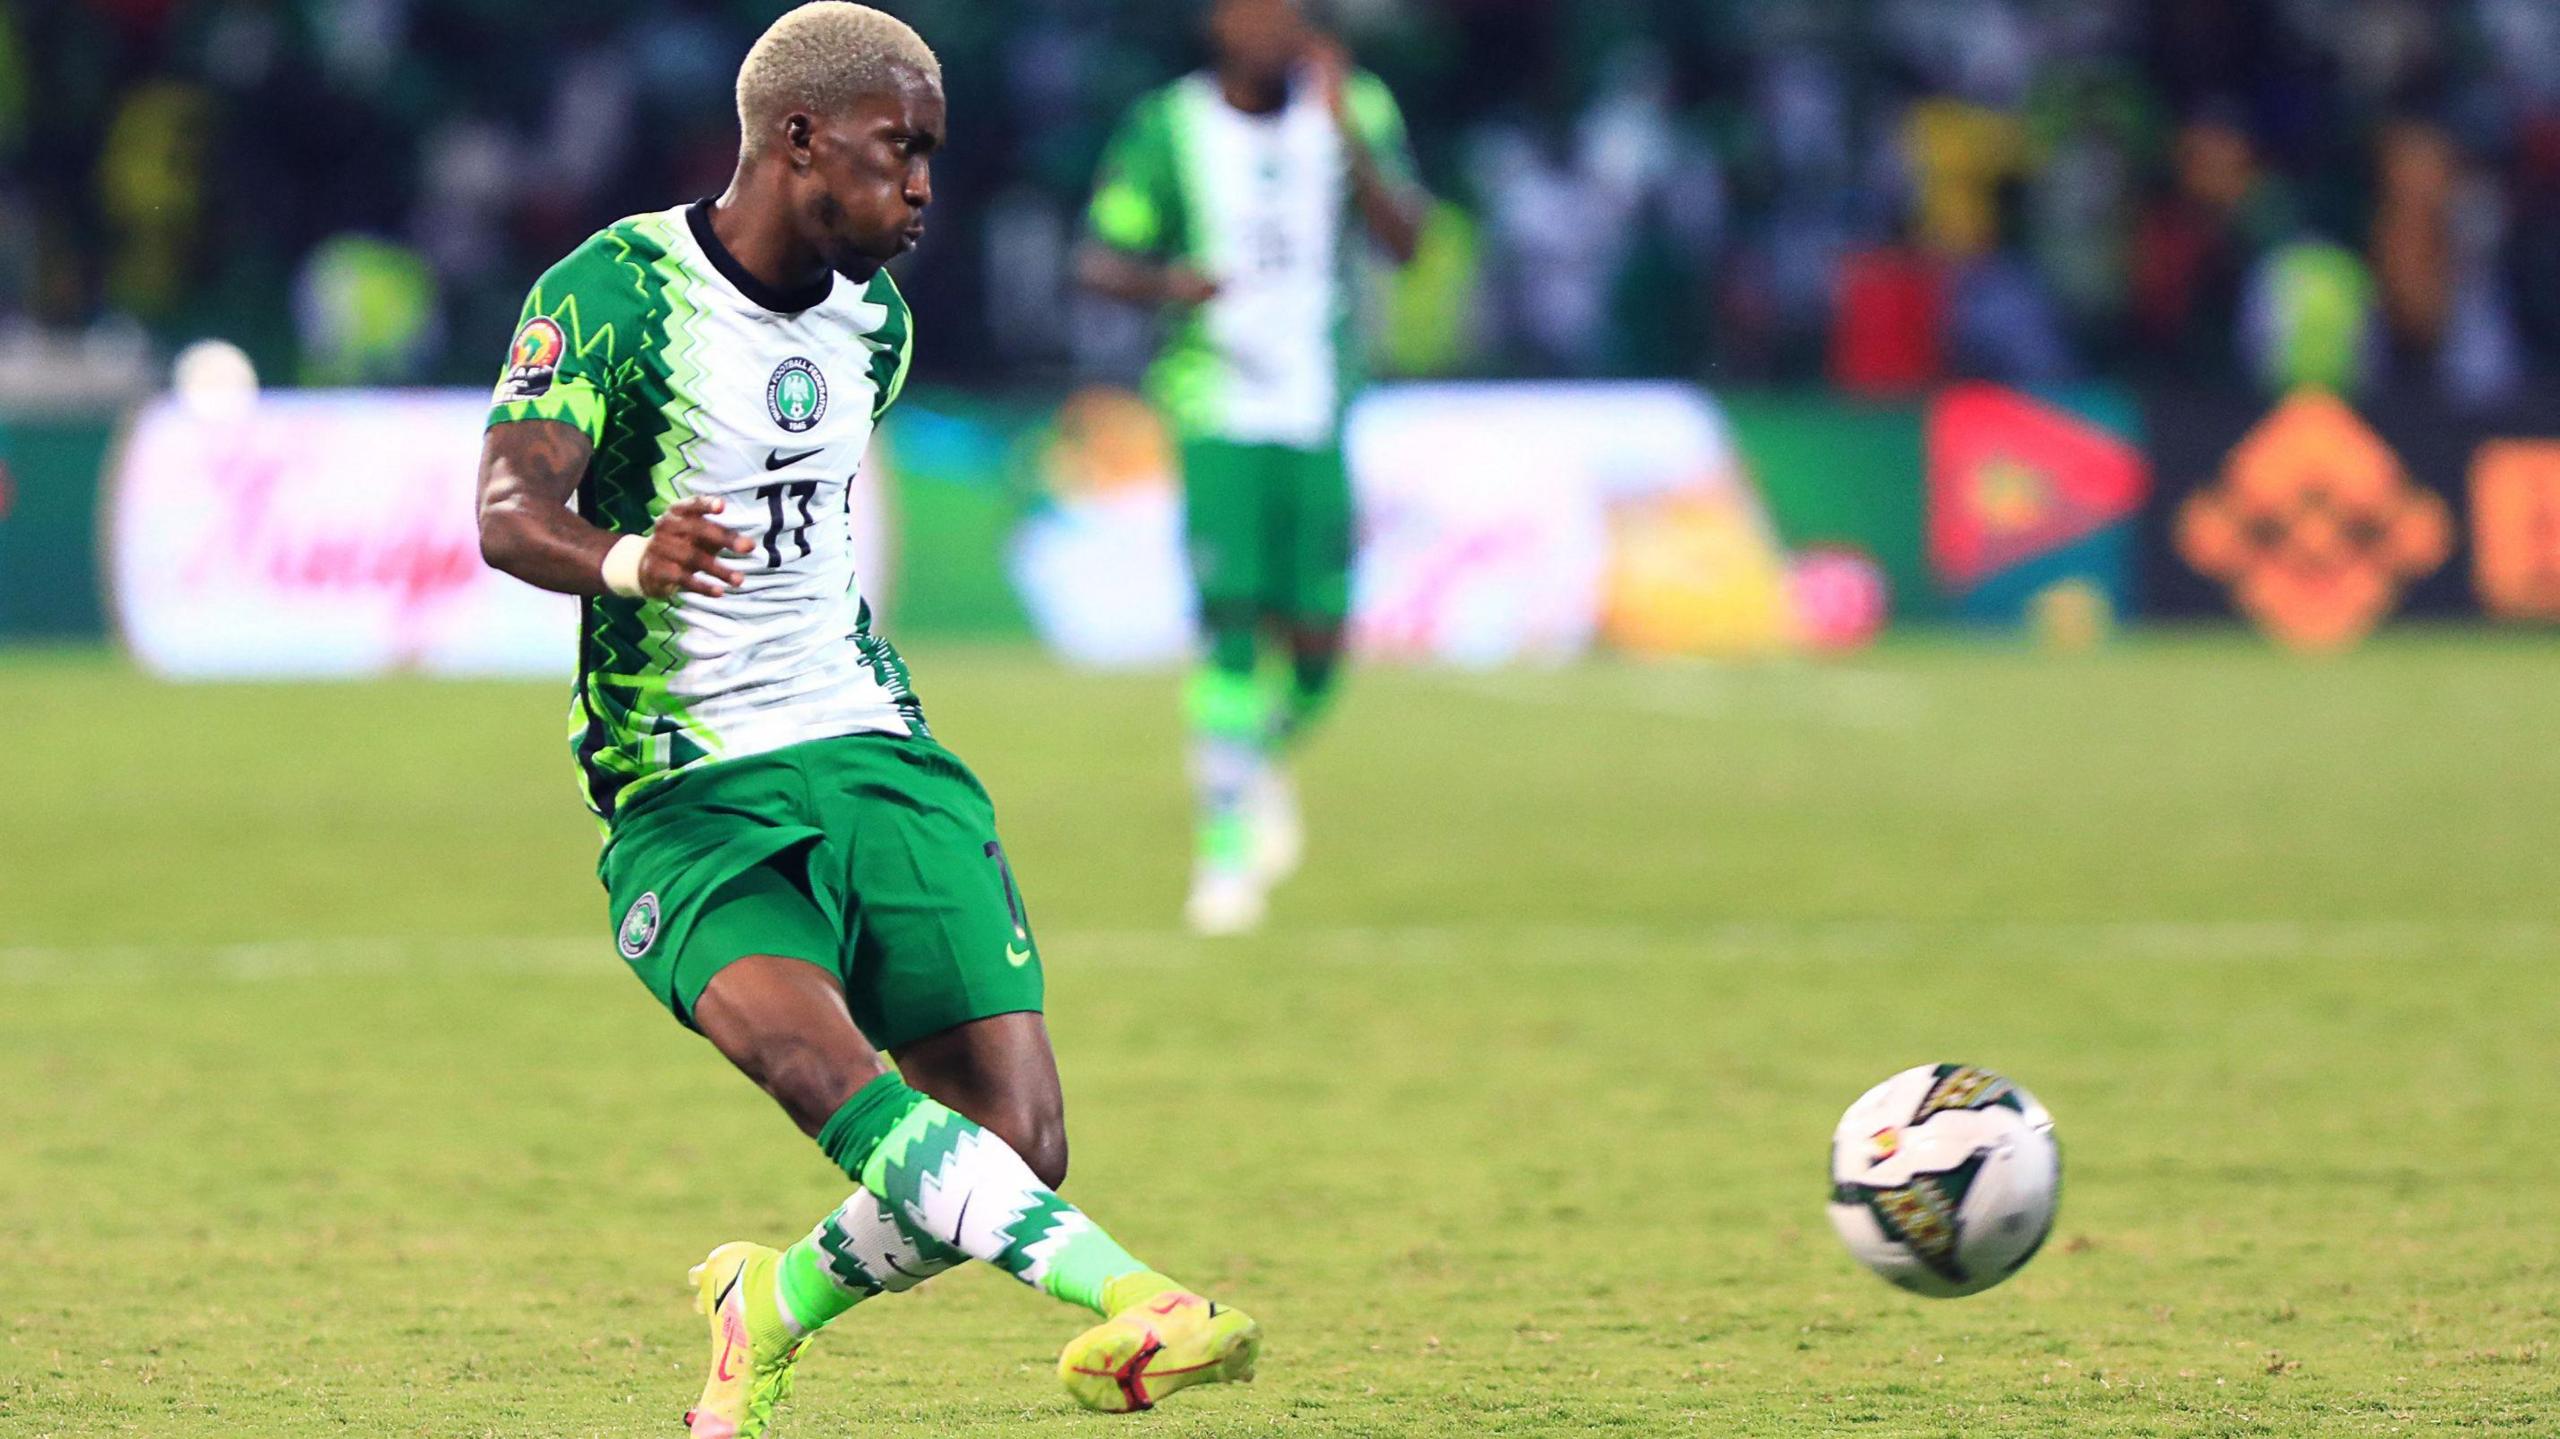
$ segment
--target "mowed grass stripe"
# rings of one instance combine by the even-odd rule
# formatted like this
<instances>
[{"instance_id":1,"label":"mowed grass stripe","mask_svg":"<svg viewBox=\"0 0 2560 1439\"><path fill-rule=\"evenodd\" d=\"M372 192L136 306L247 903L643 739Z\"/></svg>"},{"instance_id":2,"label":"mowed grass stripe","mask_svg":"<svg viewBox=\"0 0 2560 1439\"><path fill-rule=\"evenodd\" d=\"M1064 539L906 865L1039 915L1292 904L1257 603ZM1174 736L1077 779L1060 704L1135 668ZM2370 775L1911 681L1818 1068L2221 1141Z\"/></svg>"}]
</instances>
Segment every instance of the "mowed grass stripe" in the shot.
<instances>
[{"instance_id":1,"label":"mowed grass stripe","mask_svg":"<svg viewBox=\"0 0 2560 1439\"><path fill-rule=\"evenodd\" d=\"M1075 969L1220 963L1241 955L1280 955L1299 962L1352 965L1377 963L1535 965L1781 962L1791 958L1889 957L1954 948L1982 959L2045 959L2058 964L2120 961L2404 959L2422 955L2499 962L2548 959L2560 949L2560 922L2425 919L2336 921L2252 919L2228 921L2015 922L1729 921L1689 928L1660 924L1322 926L1272 932L1241 942L1202 939L1178 930L1136 929L1044 932L1043 948ZM458 968L480 973L609 974L616 970L603 940L546 935L436 938L382 936L258 941L203 945L185 943L0 946L0 984L111 982L156 978L173 968L251 982L319 975Z\"/></svg>"}]
</instances>

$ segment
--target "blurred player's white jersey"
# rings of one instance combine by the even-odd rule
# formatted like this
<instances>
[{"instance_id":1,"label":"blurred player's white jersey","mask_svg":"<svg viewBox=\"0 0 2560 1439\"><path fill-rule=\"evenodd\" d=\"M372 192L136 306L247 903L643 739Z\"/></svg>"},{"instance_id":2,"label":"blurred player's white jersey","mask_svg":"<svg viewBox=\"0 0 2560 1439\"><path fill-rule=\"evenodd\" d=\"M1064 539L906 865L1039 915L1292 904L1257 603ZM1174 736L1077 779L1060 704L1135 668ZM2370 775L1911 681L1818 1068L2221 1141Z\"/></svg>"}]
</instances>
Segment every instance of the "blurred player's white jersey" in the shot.
<instances>
[{"instance_id":1,"label":"blurred player's white jersey","mask_svg":"<svg viewBox=\"0 0 2560 1439\"><path fill-rule=\"evenodd\" d=\"M703 205L630 218L606 229L548 272L528 300L491 420L553 419L581 426L596 448L578 497L581 514L604 529L640 534L677 499L716 495L726 506L716 518L754 543L752 554L729 558L745 580L723 597L683 594L658 602L598 596L586 602L571 736L595 811L608 816L632 791L691 765L856 732L923 733L923 721L897 653L871 630L855 567L850 488L878 418L901 389L911 351L910 314L887 274L791 296L771 292L721 250Z\"/></svg>"},{"instance_id":2,"label":"blurred player's white jersey","mask_svg":"<svg viewBox=\"0 0 2560 1439\"><path fill-rule=\"evenodd\" d=\"M1096 237L1112 248L1183 261L1218 282L1218 294L1190 314L1169 341L1150 381L1156 398L1180 431L1240 442L1317 447L1331 443L1348 390L1352 199L1343 131L1314 85L1301 78L1280 110L1258 115L1231 106L1213 74L1192 74L1149 96L1134 109L1108 153L1089 217ZM1409 174L1402 121L1381 82L1357 71L1347 79L1344 93L1361 141L1393 174Z\"/></svg>"},{"instance_id":3,"label":"blurred player's white jersey","mask_svg":"<svg viewBox=\"0 0 2560 1439\"><path fill-rule=\"evenodd\" d=\"M1347 179L1340 135L1329 113L1307 85L1294 86L1289 104L1270 116L1251 115L1228 104L1211 76L1190 75L1175 86L1172 101L1188 152L1199 256L1221 289L1200 311L1209 344L1228 362L1222 405L1225 432L1233 438L1312 444L1326 437L1339 402L1336 347L1338 266Z\"/></svg>"}]
</instances>

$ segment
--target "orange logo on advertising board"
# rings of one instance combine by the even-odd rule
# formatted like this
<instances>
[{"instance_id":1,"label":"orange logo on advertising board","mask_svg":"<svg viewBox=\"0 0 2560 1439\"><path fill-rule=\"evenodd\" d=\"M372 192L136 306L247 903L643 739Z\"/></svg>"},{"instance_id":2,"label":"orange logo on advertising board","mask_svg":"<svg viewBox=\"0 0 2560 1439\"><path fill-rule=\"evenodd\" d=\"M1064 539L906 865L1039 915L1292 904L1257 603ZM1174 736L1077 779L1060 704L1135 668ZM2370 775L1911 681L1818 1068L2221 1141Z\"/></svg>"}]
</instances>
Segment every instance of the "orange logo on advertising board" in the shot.
<instances>
[{"instance_id":1,"label":"orange logo on advertising board","mask_svg":"<svg viewBox=\"0 0 2560 1439\"><path fill-rule=\"evenodd\" d=\"M2472 471L2472 526L2476 585L2483 607L2497 617L2535 620L2560 620L2560 441L2501 440L2482 445Z\"/></svg>"},{"instance_id":2,"label":"orange logo on advertising board","mask_svg":"<svg viewBox=\"0 0 2560 1439\"><path fill-rule=\"evenodd\" d=\"M2405 585L2443 565L2451 550L2451 520L2442 499L2409 483L2397 455L2344 402L2324 392L2303 391L2284 402L2233 449L2219 484L2193 493L2181 507L2176 533L2179 550L2192 568L2228 586L2236 605L2274 639L2299 650L2336 651L2356 644L2391 611Z\"/></svg>"}]
</instances>

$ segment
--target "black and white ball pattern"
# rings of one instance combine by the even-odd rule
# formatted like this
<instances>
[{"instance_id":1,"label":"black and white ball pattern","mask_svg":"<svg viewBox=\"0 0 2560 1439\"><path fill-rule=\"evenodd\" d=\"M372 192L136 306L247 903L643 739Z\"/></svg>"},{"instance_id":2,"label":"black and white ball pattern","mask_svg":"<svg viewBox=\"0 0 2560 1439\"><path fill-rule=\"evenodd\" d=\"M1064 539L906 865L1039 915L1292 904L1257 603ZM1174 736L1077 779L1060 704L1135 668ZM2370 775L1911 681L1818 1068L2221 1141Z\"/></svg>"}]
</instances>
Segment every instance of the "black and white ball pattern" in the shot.
<instances>
[{"instance_id":1,"label":"black and white ball pattern","mask_svg":"<svg viewBox=\"0 0 2560 1439\"><path fill-rule=\"evenodd\" d=\"M2027 1092L1995 1072L1967 1065L1939 1064L1903 1070L1852 1103L1835 1130L1831 1148L1830 1220L1855 1258L1882 1277L1912 1292L1935 1298L1975 1294L2002 1282L2029 1261L2051 1231L2058 1200L2061 1161L2050 1114Z\"/></svg>"}]
</instances>

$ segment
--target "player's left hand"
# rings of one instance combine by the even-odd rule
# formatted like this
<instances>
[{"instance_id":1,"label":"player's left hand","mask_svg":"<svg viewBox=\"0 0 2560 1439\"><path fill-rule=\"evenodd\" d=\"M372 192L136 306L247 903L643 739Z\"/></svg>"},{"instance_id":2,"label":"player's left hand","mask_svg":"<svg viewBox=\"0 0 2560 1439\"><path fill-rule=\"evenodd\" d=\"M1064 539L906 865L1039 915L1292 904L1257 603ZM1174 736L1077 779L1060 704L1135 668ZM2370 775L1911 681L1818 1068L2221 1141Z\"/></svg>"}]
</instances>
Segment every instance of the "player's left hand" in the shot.
<instances>
[{"instance_id":1,"label":"player's left hand","mask_svg":"<svg viewBox=\"0 0 2560 1439\"><path fill-rule=\"evenodd\" d=\"M753 553L753 542L710 517L725 509L725 502L717 496L695 496L676 501L665 510L649 533L639 569L639 587L644 597L663 600L683 591L716 598L730 593L743 582L743 573L726 561L726 557Z\"/></svg>"}]
</instances>

